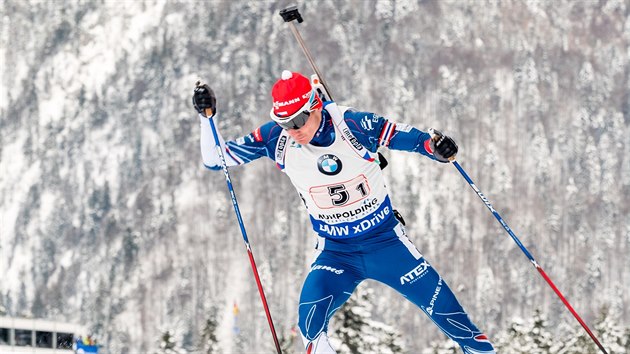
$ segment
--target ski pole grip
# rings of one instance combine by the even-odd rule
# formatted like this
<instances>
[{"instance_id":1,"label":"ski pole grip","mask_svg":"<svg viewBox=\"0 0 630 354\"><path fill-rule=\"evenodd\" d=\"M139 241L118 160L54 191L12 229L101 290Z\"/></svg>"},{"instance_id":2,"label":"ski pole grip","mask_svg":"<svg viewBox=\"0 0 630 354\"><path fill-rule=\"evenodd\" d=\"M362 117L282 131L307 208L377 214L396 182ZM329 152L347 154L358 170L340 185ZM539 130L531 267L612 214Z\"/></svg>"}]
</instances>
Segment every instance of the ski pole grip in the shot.
<instances>
[{"instance_id":1,"label":"ski pole grip","mask_svg":"<svg viewBox=\"0 0 630 354\"><path fill-rule=\"evenodd\" d=\"M280 11L280 14L285 22L290 22L296 19L298 23L302 23L303 19L297 8L297 5L292 5Z\"/></svg>"},{"instance_id":2,"label":"ski pole grip","mask_svg":"<svg viewBox=\"0 0 630 354\"><path fill-rule=\"evenodd\" d=\"M430 128L428 130L429 135L430 133L431 140L435 143L437 143L440 139L443 136L441 132L434 130L436 129ZM454 154L453 156L449 157L447 161L451 162L455 161L456 157Z\"/></svg>"}]
</instances>

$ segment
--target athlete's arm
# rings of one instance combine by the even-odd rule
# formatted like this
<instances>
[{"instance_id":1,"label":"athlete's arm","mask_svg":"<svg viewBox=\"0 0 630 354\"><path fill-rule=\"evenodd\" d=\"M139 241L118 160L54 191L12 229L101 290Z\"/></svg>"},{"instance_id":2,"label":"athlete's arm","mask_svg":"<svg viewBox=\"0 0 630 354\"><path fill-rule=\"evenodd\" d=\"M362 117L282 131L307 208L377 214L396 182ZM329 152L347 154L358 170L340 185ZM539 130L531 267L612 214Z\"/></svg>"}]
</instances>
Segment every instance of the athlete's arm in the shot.
<instances>
[{"instance_id":1,"label":"athlete's arm","mask_svg":"<svg viewBox=\"0 0 630 354\"><path fill-rule=\"evenodd\" d=\"M389 149L420 153L421 154L435 160L430 144L431 137L428 133L406 124L397 124L373 113L365 112L359 112L349 109L344 113L344 118L355 137L370 151L375 152L381 147L388 147Z\"/></svg>"},{"instance_id":2,"label":"athlete's arm","mask_svg":"<svg viewBox=\"0 0 630 354\"><path fill-rule=\"evenodd\" d=\"M228 167L240 165L250 162L264 156L274 159L275 146L281 129L275 122L269 122L254 130L253 132L237 139L225 141L217 129L217 132L225 160ZM221 165L220 158L216 150L216 143L210 125L209 119L199 114L201 132L200 141L201 154L204 166L215 171L221 169ZM213 118L216 127L216 114Z\"/></svg>"}]
</instances>

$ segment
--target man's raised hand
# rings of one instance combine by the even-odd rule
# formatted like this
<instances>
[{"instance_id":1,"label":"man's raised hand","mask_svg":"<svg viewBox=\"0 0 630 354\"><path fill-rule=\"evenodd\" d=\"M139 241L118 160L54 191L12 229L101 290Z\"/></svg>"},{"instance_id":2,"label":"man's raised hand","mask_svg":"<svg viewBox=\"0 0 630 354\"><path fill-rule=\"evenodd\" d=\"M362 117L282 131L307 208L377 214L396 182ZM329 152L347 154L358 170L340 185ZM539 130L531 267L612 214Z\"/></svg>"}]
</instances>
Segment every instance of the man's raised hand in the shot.
<instances>
[{"instance_id":1,"label":"man's raised hand","mask_svg":"<svg viewBox=\"0 0 630 354\"><path fill-rule=\"evenodd\" d=\"M433 152L434 157L441 162L448 162L455 159L455 157L458 151L458 147L454 140L451 138L442 134L440 131L435 130L431 128L429 132L431 135L430 147Z\"/></svg>"},{"instance_id":2,"label":"man's raised hand","mask_svg":"<svg viewBox=\"0 0 630 354\"><path fill-rule=\"evenodd\" d=\"M210 118L216 114L216 97L213 91L207 84L203 84L198 80L193 94L192 101L194 107L196 111L206 117Z\"/></svg>"}]
</instances>

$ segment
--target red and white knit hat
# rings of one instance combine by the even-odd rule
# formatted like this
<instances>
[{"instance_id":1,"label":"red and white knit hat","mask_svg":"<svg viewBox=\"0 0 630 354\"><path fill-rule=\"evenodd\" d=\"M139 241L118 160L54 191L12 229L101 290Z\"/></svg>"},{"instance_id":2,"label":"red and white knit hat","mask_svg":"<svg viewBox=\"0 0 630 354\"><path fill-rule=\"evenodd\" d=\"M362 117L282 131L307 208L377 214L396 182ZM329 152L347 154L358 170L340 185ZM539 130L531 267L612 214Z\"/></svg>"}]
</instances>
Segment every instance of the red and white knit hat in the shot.
<instances>
[{"instance_id":1,"label":"red and white knit hat","mask_svg":"<svg viewBox=\"0 0 630 354\"><path fill-rule=\"evenodd\" d=\"M309 79L297 72L292 72L284 70L280 79L273 86L271 94L272 94L273 106L271 117L275 120L282 120L287 118L302 110L312 110L322 103L318 96L313 90ZM313 95L317 101L308 106L306 105L312 101Z\"/></svg>"}]
</instances>

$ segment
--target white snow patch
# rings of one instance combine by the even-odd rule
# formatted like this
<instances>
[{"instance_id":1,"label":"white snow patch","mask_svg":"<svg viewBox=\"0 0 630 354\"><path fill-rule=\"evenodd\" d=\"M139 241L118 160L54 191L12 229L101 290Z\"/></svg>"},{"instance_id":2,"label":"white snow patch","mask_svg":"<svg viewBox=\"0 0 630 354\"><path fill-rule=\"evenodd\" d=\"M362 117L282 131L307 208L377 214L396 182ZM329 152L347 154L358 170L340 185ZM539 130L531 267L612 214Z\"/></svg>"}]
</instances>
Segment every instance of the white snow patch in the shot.
<instances>
[{"instance_id":1,"label":"white snow patch","mask_svg":"<svg viewBox=\"0 0 630 354\"><path fill-rule=\"evenodd\" d=\"M59 259L59 265L64 268L69 268L73 263L73 253L75 253L71 250L66 250L61 256Z\"/></svg>"},{"instance_id":2,"label":"white snow patch","mask_svg":"<svg viewBox=\"0 0 630 354\"><path fill-rule=\"evenodd\" d=\"M1 195L0 200L0 235L3 240L9 240L13 239L16 220L19 212L19 206L24 204L31 186L37 182L41 175L38 162L30 166L26 166L22 151L22 147L26 139L22 134L4 147L0 161L0 186L5 186L0 191ZM6 252L7 246L0 249L0 251L3 259L9 256L1 253Z\"/></svg>"}]
</instances>

